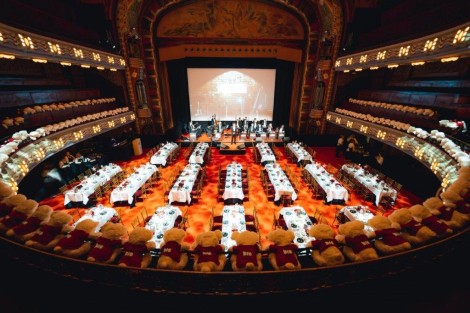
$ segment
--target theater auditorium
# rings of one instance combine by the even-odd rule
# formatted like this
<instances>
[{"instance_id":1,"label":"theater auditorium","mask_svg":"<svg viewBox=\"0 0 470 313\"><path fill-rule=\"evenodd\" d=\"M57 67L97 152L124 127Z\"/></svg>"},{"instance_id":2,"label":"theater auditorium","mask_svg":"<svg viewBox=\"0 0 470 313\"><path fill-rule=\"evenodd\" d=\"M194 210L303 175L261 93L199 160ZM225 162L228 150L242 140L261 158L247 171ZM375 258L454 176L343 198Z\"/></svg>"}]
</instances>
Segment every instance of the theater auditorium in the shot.
<instances>
[{"instance_id":1,"label":"theater auditorium","mask_svg":"<svg viewBox=\"0 0 470 313\"><path fill-rule=\"evenodd\" d=\"M369 310L377 312L468 312L469 274L466 255L469 244L470 206L470 2L461 0L438 1L410 0L42 0L3 0L0 15L0 225L1 266L0 311L23 312L102 310L144 310L247 307L329 310Z\"/></svg>"}]
</instances>

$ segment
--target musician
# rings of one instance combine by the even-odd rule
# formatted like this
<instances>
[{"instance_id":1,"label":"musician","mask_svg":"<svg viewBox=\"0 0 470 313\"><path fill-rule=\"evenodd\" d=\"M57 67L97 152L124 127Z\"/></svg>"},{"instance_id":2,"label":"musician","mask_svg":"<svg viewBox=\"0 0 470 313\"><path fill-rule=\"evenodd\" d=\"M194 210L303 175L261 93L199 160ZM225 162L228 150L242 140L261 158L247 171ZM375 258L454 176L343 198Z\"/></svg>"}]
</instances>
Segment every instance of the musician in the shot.
<instances>
[{"instance_id":1,"label":"musician","mask_svg":"<svg viewBox=\"0 0 470 313\"><path fill-rule=\"evenodd\" d=\"M243 129L244 131L248 131L248 120L246 116L243 120Z\"/></svg>"},{"instance_id":2,"label":"musician","mask_svg":"<svg viewBox=\"0 0 470 313\"><path fill-rule=\"evenodd\" d=\"M238 134L238 128L236 123L234 122L233 121L231 129L232 133L231 138L231 144L236 144L236 138Z\"/></svg>"},{"instance_id":3,"label":"musician","mask_svg":"<svg viewBox=\"0 0 470 313\"><path fill-rule=\"evenodd\" d=\"M213 114L211 118L211 124L214 128L216 125L216 114Z\"/></svg>"},{"instance_id":4,"label":"musician","mask_svg":"<svg viewBox=\"0 0 470 313\"><path fill-rule=\"evenodd\" d=\"M199 134L201 126L199 125L196 124L198 123L193 123L191 120L189 123L190 132L195 132L197 137L198 135L199 137Z\"/></svg>"},{"instance_id":5,"label":"musician","mask_svg":"<svg viewBox=\"0 0 470 313\"><path fill-rule=\"evenodd\" d=\"M269 134L272 130L273 128L272 123L269 123L267 127L267 133Z\"/></svg>"}]
</instances>

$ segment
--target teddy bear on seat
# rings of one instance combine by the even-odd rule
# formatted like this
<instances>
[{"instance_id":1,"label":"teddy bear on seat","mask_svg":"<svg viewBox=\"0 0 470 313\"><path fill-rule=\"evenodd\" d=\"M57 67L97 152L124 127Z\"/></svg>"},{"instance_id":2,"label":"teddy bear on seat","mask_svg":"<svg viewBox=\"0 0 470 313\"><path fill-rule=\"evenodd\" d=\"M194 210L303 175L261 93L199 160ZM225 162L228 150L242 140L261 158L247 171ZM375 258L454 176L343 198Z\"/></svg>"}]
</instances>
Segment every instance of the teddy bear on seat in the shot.
<instances>
[{"instance_id":1,"label":"teddy bear on seat","mask_svg":"<svg viewBox=\"0 0 470 313\"><path fill-rule=\"evenodd\" d=\"M276 229L271 231L267 235L267 239L273 243L273 244L269 246L269 250L268 259L273 268L278 271L285 270L292 270L301 269L301 265L299 261L297 256L297 252L298 246L293 242L295 235L293 231L289 230L280 229Z\"/></svg>"},{"instance_id":2,"label":"teddy bear on seat","mask_svg":"<svg viewBox=\"0 0 470 313\"><path fill-rule=\"evenodd\" d=\"M5 216L11 212L14 207L27 200L26 196L22 194L11 195L8 189L4 189L2 193L6 196L0 201L0 218Z\"/></svg>"},{"instance_id":3,"label":"teddy bear on seat","mask_svg":"<svg viewBox=\"0 0 470 313\"><path fill-rule=\"evenodd\" d=\"M364 224L360 221L350 221L340 225L339 224L338 231L339 234L335 237L340 243L344 244L343 251L344 255L352 262L360 262L364 261L377 259L378 255L376 251L373 247L364 229Z\"/></svg>"},{"instance_id":4,"label":"teddy bear on seat","mask_svg":"<svg viewBox=\"0 0 470 313\"><path fill-rule=\"evenodd\" d=\"M458 211L453 207L444 205L443 201L437 197L431 197L423 202L423 206L427 208L432 214L440 219L444 220L447 225L453 229L458 229L463 227L470 219L470 214L464 214Z\"/></svg>"},{"instance_id":5,"label":"teddy bear on seat","mask_svg":"<svg viewBox=\"0 0 470 313\"><path fill-rule=\"evenodd\" d=\"M84 219L78 223L72 231L68 233L65 237L61 238L53 250L56 253L73 258L79 258L87 254L90 250L92 246L91 240L95 240L98 235L96 232L99 222L91 219Z\"/></svg>"},{"instance_id":6,"label":"teddy bear on seat","mask_svg":"<svg viewBox=\"0 0 470 313\"><path fill-rule=\"evenodd\" d=\"M193 249L194 255L194 261L193 270L203 272L217 272L222 271L225 266L227 259L224 253L225 249L225 245L219 244L222 237L222 233L219 229L214 231L209 231L203 232L197 235L195 243L195 248Z\"/></svg>"},{"instance_id":7,"label":"teddy bear on seat","mask_svg":"<svg viewBox=\"0 0 470 313\"><path fill-rule=\"evenodd\" d=\"M445 191L440 194L440 197L446 207L454 208L454 209L470 218L470 167L461 167L458 172L458 179L449 186Z\"/></svg>"},{"instance_id":8,"label":"teddy bear on seat","mask_svg":"<svg viewBox=\"0 0 470 313\"><path fill-rule=\"evenodd\" d=\"M229 248L229 252L232 253L230 258L231 264L233 271L261 271L263 268L260 244L259 243L259 234L255 232L251 231L244 231L240 232L233 232L231 237L237 244Z\"/></svg>"},{"instance_id":9,"label":"teddy bear on seat","mask_svg":"<svg viewBox=\"0 0 470 313\"><path fill-rule=\"evenodd\" d=\"M91 262L112 263L116 258L120 254L123 242L123 238L127 233L125 226L120 223L107 222L101 227L100 231L101 235L96 239L96 242L88 254L87 260Z\"/></svg>"},{"instance_id":10,"label":"teddy bear on seat","mask_svg":"<svg viewBox=\"0 0 470 313\"><path fill-rule=\"evenodd\" d=\"M34 213L38 206L38 203L34 200L28 199L23 201L22 201L13 208L7 215L0 219L0 233L4 233L8 230L12 228L26 220L30 215Z\"/></svg>"},{"instance_id":11,"label":"teddy bear on seat","mask_svg":"<svg viewBox=\"0 0 470 313\"><path fill-rule=\"evenodd\" d=\"M443 219L440 219L432 214L427 208L422 205L416 204L409 208L409 210L415 220L428 227L433 231L439 236L442 236L452 234L454 230L447 225Z\"/></svg>"},{"instance_id":12,"label":"teddy bear on seat","mask_svg":"<svg viewBox=\"0 0 470 313\"><path fill-rule=\"evenodd\" d=\"M188 262L188 255L184 252L189 250L189 246L183 242L186 235L186 232L182 229L176 227L167 230L163 236L163 241L160 245L161 254L157 262L157 269L181 270L185 268Z\"/></svg>"},{"instance_id":13,"label":"teddy bear on seat","mask_svg":"<svg viewBox=\"0 0 470 313\"><path fill-rule=\"evenodd\" d=\"M43 224L48 222L53 211L51 207L47 205L39 205L31 216L21 223L9 229L6 233L7 236L12 238L17 241L24 242L32 238L36 230Z\"/></svg>"},{"instance_id":14,"label":"teddy bear on seat","mask_svg":"<svg viewBox=\"0 0 470 313\"><path fill-rule=\"evenodd\" d=\"M0 203L7 198L12 196L16 194L15 193L13 189L7 184L2 181L0 181Z\"/></svg>"},{"instance_id":15,"label":"teddy bear on seat","mask_svg":"<svg viewBox=\"0 0 470 313\"><path fill-rule=\"evenodd\" d=\"M309 236L315 238L315 240L308 242L306 246L312 248L311 256L315 263L319 266L332 266L344 263L345 259L340 249L338 241L335 238L335 233L332 227L326 224L319 223L311 226L309 230Z\"/></svg>"},{"instance_id":16,"label":"teddy bear on seat","mask_svg":"<svg viewBox=\"0 0 470 313\"><path fill-rule=\"evenodd\" d=\"M419 222L414 219L412 213L406 208L403 208L396 210L387 217L392 221L392 226L396 228L401 230L401 234L404 239L412 244L416 246L424 244L437 237L437 234L428 227Z\"/></svg>"},{"instance_id":17,"label":"teddy bear on seat","mask_svg":"<svg viewBox=\"0 0 470 313\"><path fill-rule=\"evenodd\" d=\"M64 237L66 233L70 232L72 228L69 224L72 220L72 216L64 211L53 211L48 222L40 226L40 228L33 234L32 238L26 241L25 244L27 246L42 250L49 251L53 249L62 237Z\"/></svg>"},{"instance_id":18,"label":"teddy bear on seat","mask_svg":"<svg viewBox=\"0 0 470 313\"><path fill-rule=\"evenodd\" d=\"M124 267L135 267L146 268L150 265L152 258L149 251L156 248L155 242L150 240L153 238L153 232L146 228L138 226L134 228L132 232L130 233L128 241L124 243L123 248L121 252L122 256L118 262L118 265Z\"/></svg>"},{"instance_id":19,"label":"teddy bear on seat","mask_svg":"<svg viewBox=\"0 0 470 313\"><path fill-rule=\"evenodd\" d=\"M392 226L390 219L384 216L377 215L372 218L368 220L368 225L374 229L374 233L375 239L373 243L376 249L384 255L388 255L404 251L411 249L411 244L402 237L399 230Z\"/></svg>"}]
</instances>

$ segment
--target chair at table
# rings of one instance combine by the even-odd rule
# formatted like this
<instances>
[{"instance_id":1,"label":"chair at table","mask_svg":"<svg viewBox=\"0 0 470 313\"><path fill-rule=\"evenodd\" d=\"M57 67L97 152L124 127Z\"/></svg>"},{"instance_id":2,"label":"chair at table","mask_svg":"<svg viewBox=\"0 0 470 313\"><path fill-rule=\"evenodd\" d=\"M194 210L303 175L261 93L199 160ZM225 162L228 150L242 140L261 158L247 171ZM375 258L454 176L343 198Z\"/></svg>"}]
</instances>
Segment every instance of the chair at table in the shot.
<instances>
[{"instance_id":1,"label":"chair at table","mask_svg":"<svg viewBox=\"0 0 470 313\"><path fill-rule=\"evenodd\" d=\"M211 212L210 229L213 230L222 230L223 216L221 215L215 215L214 210L215 209L211 208Z\"/></svg>"},{"instance_id":2,"label":"chair at table","mask_svg":"<svg viewBox=\"0 0 470 313\"><path fill-rule=\"evenodd\" d=\"M281 228L285 230L288 230L287 224L283 216L281 215L280 214L276 221L276 226L277 228Z\"/></svg>"}]
</instances>

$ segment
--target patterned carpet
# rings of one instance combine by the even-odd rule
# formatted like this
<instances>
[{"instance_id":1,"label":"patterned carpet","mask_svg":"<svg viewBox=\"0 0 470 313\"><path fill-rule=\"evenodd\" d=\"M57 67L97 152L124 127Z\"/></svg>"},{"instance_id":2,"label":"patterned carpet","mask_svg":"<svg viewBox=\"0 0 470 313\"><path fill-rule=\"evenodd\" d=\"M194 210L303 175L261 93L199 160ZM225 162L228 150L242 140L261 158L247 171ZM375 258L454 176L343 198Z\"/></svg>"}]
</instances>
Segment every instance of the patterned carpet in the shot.
<instances>
[{"instance_id":1,"label":"patterned carpet","mask_svg":"<svg viewBox=\"0 0 470 313\"><path fill-rule=\"evenodd\" d=\"M223 203L217 201L217 183L219 166L224 167L229 163L233 161L240 163L243 167L248 169L250 180L249 201L244 202L245 212L250 215L256 206L263 249L270 245L266 238L267 233L273 229L274 218L282 207L268 201L260 179L261 164L255 163L253 147L247 147L245 155L221 155L215 146L212 150L212 156L206 167L207 179L202 191L200 200L189 205L179 206L183 213L187 212L189 224L185 241L189 244L193 244L196 235L209 229L212 207L215 214L221 214ZM187 163L184 157L187 148L183 147L174 163L162 169L160 178L157 185L151 191L147 198L136 203L135 207L125 206L114 206L120 215L124 225L131 231L133 222L145 212L150 215L159 207L165 205L163 194L164 182L169 179L177 167L183 168ZM323 221L332 225L336 212L343 206L339 205L326 205L322 200L313 198L311 191L301 178L301 168L295 163L289 162L284 147L276 147L279 154L278 162L284 170L287 165L302 182L297 192L298 197L294 203L303 207L310 216L321 213ZM336 158L334 147L315 147L317 161L338 168L346 161L342 158ZM414 204L423 202L422 200L402 189L393 208L409 207ZM142 155L134 157L128 161L115 162L129 173L133 168L149 161L145 150ZM45 199L39 204L48 204L56 210L65 209L63 203L64 199L63 195L59 194L53 197ZM371 202L366 202L354 193L350 193L350 197L346 205L367 205L373 213L377 211ZM86 208L66 209L76 219L85 212ZM109 193L99 202L106 206L112 206L109 202ZM383 214L388 215L389 211Z\"/></svg>"}]
</instances>

